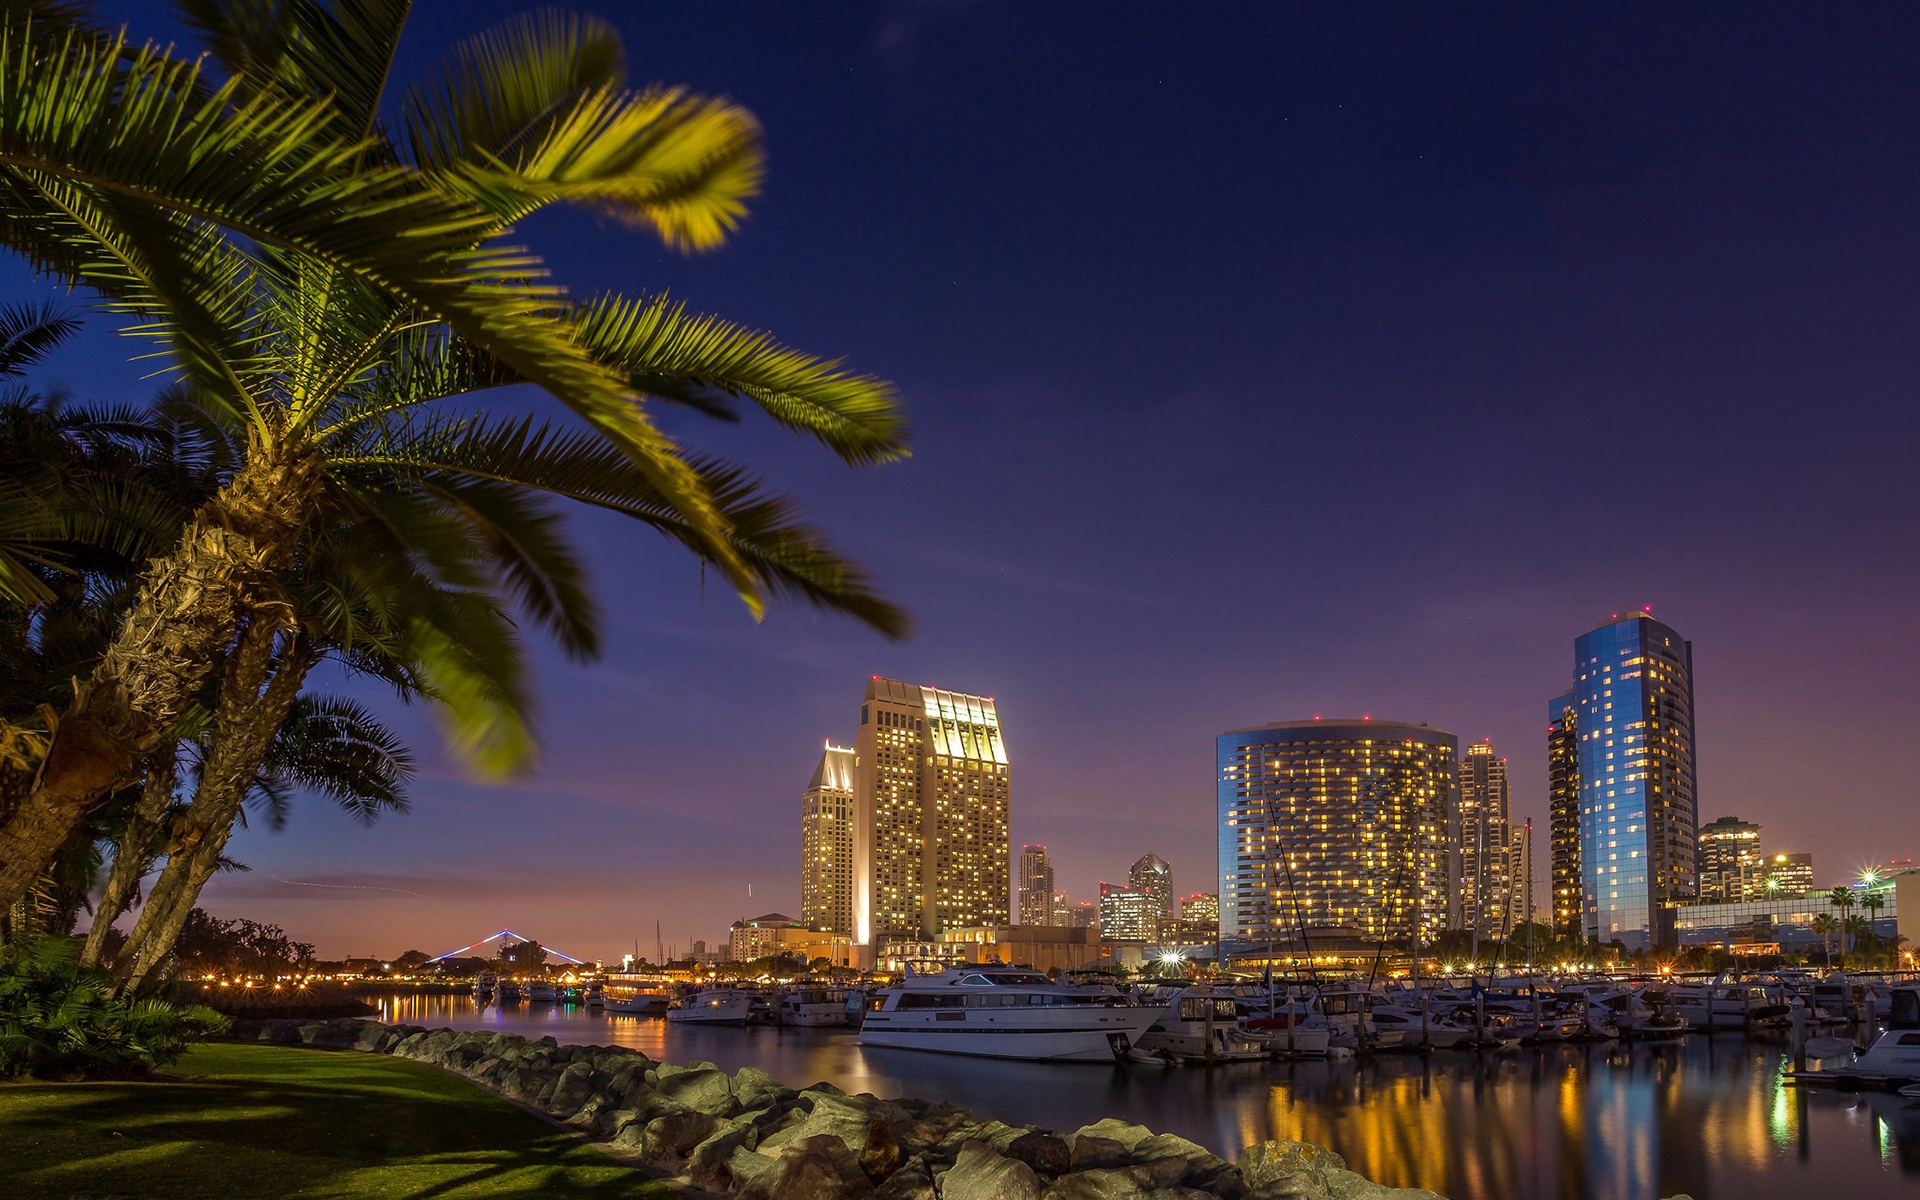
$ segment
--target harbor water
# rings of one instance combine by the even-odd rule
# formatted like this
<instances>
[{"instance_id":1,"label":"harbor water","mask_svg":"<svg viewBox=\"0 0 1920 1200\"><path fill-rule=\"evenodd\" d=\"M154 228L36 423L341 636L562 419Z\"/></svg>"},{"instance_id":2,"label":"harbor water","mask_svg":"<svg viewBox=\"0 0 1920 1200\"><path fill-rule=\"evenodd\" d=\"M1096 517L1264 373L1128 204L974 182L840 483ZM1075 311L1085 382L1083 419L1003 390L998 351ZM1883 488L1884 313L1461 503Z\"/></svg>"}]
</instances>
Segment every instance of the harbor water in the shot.
<instances>
[{"instance_id":1,"label":"harbor water","mask_svg":"<svg viewBox=\"0 0 1920 1200\"><path fill-rule=\"evenodd\" d=\"M382 1020L435 1027L497 1030L573 1043L629 1046L661 1062L709 1061L729 1071L752 1065L795 1087L825 1080L846 1091L953 1101L985 1117L1066 1130L1110 1116L1188 1137L1231 1159L1249 1143L1295 1137L1331 1147L1355 1170L1384 1184L1430 1189L1454 1200L1648 1200L1684 1192L1695 1200L1920 1197L1920 1102L1885 1093L1810 1092L1785 1086L1786 1044L1734 1035L1695 1036L1678 1045L1585 1045L1474 1054L1384 1055L1365 1060L1239 1064L1208 1069L1009 1062L860 1047L851 1030L701 1027L555 1005L480 1008L466 996L397 996L380 1000Z\"/></svg>"}]
</instances>

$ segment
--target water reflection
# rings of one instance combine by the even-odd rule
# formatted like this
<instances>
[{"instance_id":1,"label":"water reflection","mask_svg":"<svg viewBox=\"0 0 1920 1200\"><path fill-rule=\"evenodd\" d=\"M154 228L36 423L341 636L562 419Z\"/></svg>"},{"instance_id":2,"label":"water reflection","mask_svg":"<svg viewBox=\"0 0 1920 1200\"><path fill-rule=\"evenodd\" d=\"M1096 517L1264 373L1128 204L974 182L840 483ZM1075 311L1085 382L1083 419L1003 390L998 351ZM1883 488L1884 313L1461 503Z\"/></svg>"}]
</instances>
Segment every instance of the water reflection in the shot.
<instances>
[{"instance_id":1,"label":"water reflection","mask_svg":"<svg viewBox=\"0 0 1920 1200\"><path fill-rule=\"evenodd\" d=\"M1302 1138L1335 1148L1358 1171L1393 1186L1429 1188L1455 1200L1638 1200L1685 1192L1699 1200L1782 1200L1824 1196L1854 1200L1920 1193L1920 1104L1889 1094L1810 1093L1783 1086L1784 1046L1734 1037L1695 1038L1680 1046L1568 1047L1483 1056L1383 1057L1370 1062L1251 1064L1209 1070L1000 1063L894 1050L862 1050L847 1031L701 1028L594 1014L564 1006L479 1010L465 997L400 997L384 1003L384 1019L423 1025L498 1029L572 1042L629 1045L663 1061L709 1060L731 1071L752 1064L795 1086L825 1079L849 1091L948 1099L1006 1121L1070 1128L1111 1115L1186 1136L1230 1157L1249 1144L1277 1136Z\"/></svg>"}]
</instances>

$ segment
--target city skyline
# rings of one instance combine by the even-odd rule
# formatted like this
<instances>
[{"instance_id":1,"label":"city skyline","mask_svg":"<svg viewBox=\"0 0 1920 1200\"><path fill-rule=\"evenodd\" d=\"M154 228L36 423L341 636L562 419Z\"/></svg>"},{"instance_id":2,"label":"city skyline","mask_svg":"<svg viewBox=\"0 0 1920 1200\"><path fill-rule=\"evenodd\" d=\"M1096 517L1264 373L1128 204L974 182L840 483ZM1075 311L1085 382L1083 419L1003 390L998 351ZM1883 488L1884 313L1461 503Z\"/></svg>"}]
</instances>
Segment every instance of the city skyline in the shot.
<instances>
[{"instance_id":1,"label":"city skyline","mask_svg":"<svg viewBox=\"0 0 1920 1200\"><path fill-rule=\"evenodd\" d=\"M509 926L578 952L717 935L730 918L797 909L795 793L826 734L844 740L847 678L871 673L992 690L1017 737L1022 783L1011 836L1052 846L1062 890L1085 898L1150 845L1185 874L1211 857L1211 738L1221 730L1310 714L1392 716L1491 740L1510 761L1514 818L1535 820L1537 871L1548 861L1541 706L1566 670L1566 640L1604 612L1651 604L1700 647L1699 769L1706 817L1733 810L1837 879L1885 857L1878 830L1911 803L1914 641L1905 613L1918 573L1899 522L1860 519L1920 504L1920 484L1899 457L1920 420L1903 397L1914 351L1901 329L1919 241L1909 216L1920 170L1905 147L1920 101L1882 29L1756 14L1737 29L1671 10L1587 40L1579 14L1539 9L1504 24L1432 13L1385 25L1351 12L1186 13L1088 29L1067 11L980 12L958 6L848 10L839 21L616 8L639 74L739 98L766 123L768 190L725 251L685 259L581 216L540 217L558 277L581 289L661 290L900 382L916 437L910 462L851 475L752 420L719 432L712 449L759 464L918 618L914 639L897 645L794 608L757 624L677 550L590 516L576 523L607 615L604 660L581 667L542 647L532 663L542 762L525 780L480 782L450 768L431 718L333 672L318 682L369 702L420 755L412 812L367 829L302 797L280 833L256 822L229 851L253 870L211 884L210 911L276 922L331 953L364 952L373 933L437 952ZM157 386L105 318L41 375L79 398L135 402ZM1656 538L1568 536L1616 516L1619 496L1662 518ZM1622 408L1657 423L1660 434L1621 456L1593 432ZM423 14L407 67L438 57L445 39ZM51 293L16 264L3 278L9 300ZM504 413L546 411L517 391L486 398ZM1196 200L1194 164L1233 180ZM170 37L165 17L140 6L143 36ZM1845 631L1839 641L1782 637L1795 628Z\"/></svg>"}]
</instances>

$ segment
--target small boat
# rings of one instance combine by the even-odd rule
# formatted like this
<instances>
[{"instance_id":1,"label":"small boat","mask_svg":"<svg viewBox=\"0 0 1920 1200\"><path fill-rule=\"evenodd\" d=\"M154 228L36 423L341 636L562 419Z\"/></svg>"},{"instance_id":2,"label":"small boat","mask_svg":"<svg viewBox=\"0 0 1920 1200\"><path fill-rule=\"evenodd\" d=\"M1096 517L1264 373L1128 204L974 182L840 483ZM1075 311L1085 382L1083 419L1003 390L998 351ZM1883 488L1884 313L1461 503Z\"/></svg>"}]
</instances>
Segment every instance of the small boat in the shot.
<instances>
[{"instance_id":1,"label":"small boat","mask_svg":"<svg viewBox=\"0 0 1920 1200\"><path fill-rule=\"evenodd\" d=\"M1137 1041L1165 1010L1140 1004L1110 988L1055 983L1037 972L1006 968L983 967L978 969L956 968L925 975L909 973L900 984L881 990L870 1004L859 1035L860 1045L1023 1060L1105 1062L1128 1060Z\"/></svg>"},{"instance_id":2,"label":"small boat","mask_svg":"<svg viewBox=\"0 0 1920 1200\"><path fill-rule=\"evenodd\" d=\"M808 1027L843 1026L849 1023L846 991L840 988L819 986L801 986L790 989L781 995L777 1009L778 1023L784 1026Z\"/></svg>"},{"instance_id":3,"label":"small boat","mask_svg":"<svg viewBox=\"0 0 1920 1200\"><path fill-rule=\"evenodd\" d=\"M1694 1027L1708 1031L1731 1030L1743 1031L1784 1024L1790 1018L1790 1009L1775 990L1751 983L1729 983L1717 981L1711 984L1677 985L1670 989L1678 1013Z\"/></svg>"},{"instance_id":4,"label":"small boat","mask_svg":"<svg viewBox=\"0 0 1920 1200\"><path fill-rule=\"evenodd\" d=\"M509 979L503 979L499 982L496 992L496 1001L499 1006L517 1005L521 1002L522 994L516 981Z\"/></svg>"},{"instance_id":5,"label":"small boat","mask_svg":"<svg viewBox=\"0 0 1920 1200\"><path fill-rule=\"evenodd\" d=\"M581 1001L588 1009L605 1009L605 1000L603 986L598 983L587 984L582 990Z\"/></svg>"},{"instance_id":6,"label":"small boat","mask_svg":"<svg viewBox=\"0 0 1920 1200\"><path fill-rule=\"evenodd\" d=\"M1855 1058L1857 1047L1850 1038L1831 1036L1808 1038L1804 1045L1805 1054L1811 1060L1819 1061L1846 1060L1850 1062Z\"/></svg>"},{"instance_id":7,"label":"small boat","mask_svg":"<svg viewBox=\"0 0 1920 1200\"><path fill-rule=\"evenodd\" d=\"M665 1013L667 1021L675 1023L744 1026L753 1018L756 1000L763 1009L768 1005L765 998L750 990L734 988L711 988L672 1001Z\"/></svg>"},{"instance_id":8,"label":"small boat","mask_svg":"<svg viewBox=\"0 0 1920 1200\"><path fill-rule=\"evenodd\" d=\"M1202 986L1181 991L1137 1040L1134 1057L1138 1060L1156 1058L1166 1062L1204 1064L1271 1059L1275 1053L1273 1033L1249 1031L1243 1024L1239 1007L1233 995Z\"/></svg>"},{"instance_id":9,"label":"small boat","mask_svg":"<svg viewBox=\"0 0 1920 1200\"><path fill-rule=\"evenodd\" d=\"M528 1001L533 1004L552 1003L557 1000L558 994L553 984L544 980L535 980L529 984L527 994Z\"/></svg>"},{"instance_id":10,"label":"small boat","mask_svg":"<svg viewBox=\"0 0 1920 1200\"><path fill-rule=\"evenodd\" d=\"M1915 1083L1906 1085L1898 1089L1898 1094L1903 1097L1913 1099L1920 1099L1920 1083Z\"/></svg>"}]
</instances>

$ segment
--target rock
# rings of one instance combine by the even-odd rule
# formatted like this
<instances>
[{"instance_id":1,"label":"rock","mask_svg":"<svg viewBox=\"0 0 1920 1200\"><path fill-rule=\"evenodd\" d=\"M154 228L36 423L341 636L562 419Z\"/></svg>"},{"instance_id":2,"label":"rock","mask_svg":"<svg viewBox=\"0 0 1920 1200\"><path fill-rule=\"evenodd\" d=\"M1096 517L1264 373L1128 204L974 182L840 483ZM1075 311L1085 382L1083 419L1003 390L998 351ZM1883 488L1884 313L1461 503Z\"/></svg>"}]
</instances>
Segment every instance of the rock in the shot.
<instances>
[{"instance_id":1,"label":"rock","mask_svg":"<svg viewBox=\"0 0 1920 1200\"><path fill-rule=\"evenodd\" d=\"M363 1052L375 1052L379 1050L382 1040L389 1031L385 1027L373 1022L366 1022L356 1031L352 1044L353 1049Z\"/></svg>"},{"instance_id":2,"label":"rock","mask_svg":"<svg viewBox=\"0 0 1920 1200\"><path fill-rule=\"evenodd\" d=\"M1074 1137L1089 1136L1109 1139L1118 1142L1131 1153L1139 1143L1154 1135L1145 1126L1108 1118L1080 1128L1074 1132Z\"/></svg>"},{"instance_id":3,"label":"rock","mask_svg":"<svg viewBox=\"0 0 1920 1200\"><path fill-rule=\"evenodd\" d=\"M1248 1148L1241 1156L1238 1165L1247 1185L1258 1195L1270 1192L1276 1196L1291 1194L1315 1198L1331 1196L1335 1173L1347 1174L1345 1161L1336 1153L1311 1143L1283 1139L1264 1142Z\"/></svg>"},{"instance_id":4,"label":"rock","mask_svg":"<svg viewBox=\"0 0 1920 1200\"><path fill-rule=\"evenodd\" d=\"M1020 1160L1002 1156L983 1142L974 1141L963 1144L953 1167L942 1176L939 1189L941 1200L1039 1200L1042 1185L1032 1168Z\"/></svg>"},{"instance_id":5,"label":"rock","mask_svg":"<svg viewBox=\"0 0 1920 1200\"><path fill-rule=\"evenodd\" d=\"M1075 1136L1071 1141L1070 1164L1071 1170L1075 1173L1091 1169L1111 1169L1124 1167L1130 1163L1130 1155L1123 1144L1113 1139L1083 1133Z\"/></svg>"},{"instance_id":6,"label":"rock","mask_svg":"<svg viewBox=\"0 0 1920 1200\"><path fill-rule=\"evenodd\" d=\"M803 1093L812 1094L823 1094L838 1097L846 1096L845 1092L828 1082L822 1081L801 1089Z\"/></svg>"},{"instance_id":7,"label":"rock","mask_svg":"<svg viewBox=\"0 0 1920 1200\"><path fill-rule=\"evenodd\" d=\"M720 1122L713 1115L696 1111L687 1111L668 1114L654 1118L644 1126L642 1149L649 1158L684 1157L713 1134Z\"/></svg>"},{"instance_id":8,"label":"rock","mask_svg":"<svg viewBox=\"0 0 1920 1200\"><path fill-rule=\"evenodd\" d=\"M1041 1176L1051 1177L1066 1175L1071 1169L1071 1152L1066 1142L1056 1136L1039 1131L1030 1131L1012 1140L1004 1151L1007 1155L1025 1163Z\"/></svg>"},{"instance_id":9,"label":"rock","mask_svg":"<svg viewBox=\"0 0 1920 1200\"><path fill-rule=\"evenodd\" d=\"M803 1103L811 1094L812 1106L804 1119L776 1133L762 1135L756 1152L777 1156L786 1147L820 1135L830 1135L839 1139L851 1155L858 1156L864 1153L873 1119L871 1098L812 1092L802 1092Z\"/></svg>"},{"instance_id":10,"label":"rock","mask_svg":"<svg viewBox=\"0 0 1920 1200\"><path fill-rule=\"evenodd\" d=\"M829 1134L819 1134L791 1144L771 1164L770 1168L753 1179L741 1193L745 1200L865 1200L873 1193L873 1185L861 1169L857 1160L840 1138Z\"/></svg>"},{"instance_id":11,"label":"rock","mask_svg":"<svg viewBox=\"0 0 1920 1200\"><path fill-rule=\"evenodd\" d=\"M1187 1175L1187 1160L1170 1156L1146 1162L1138 1162L1124 1169L1144 1191L1158 1190L1180 1186Z\"/></svg>"},{"instance_id":12,"label":"rock","mask_svg":"<svg viewBox=\"0 0 1920 1200\"><path fill-rule=\"evenodd\" d=\"M686 1174L695 1185L715 1191L727 1190L735 1181L728 1162L737 1152L754 1160L756 1172L771 1165L770 1160L750 1152L751 1123L742 1121L723 1123L711 1135L688 1152Z\"/></svg>"},{"instance_id":13,"label":"rock","mask_svg":"<svg viewBox=\"0 0 1920 1200\"><path fill-rule=\"evenodd\" d=\"M653 1092L661 1099L676 1105L717 1116L728 1115L735 1107L731 1077L713 1067L666 1074L664 1070Z\"/></svg>"},{"instance_id":14,"label":"rock","mask_svg":"<svg viewBox=\"0 0 1920 1200\"><path fill-rule=\"evenodd\" d=\"M940 1144L945 1132L938 1126L923 1120L916 1119L902 1122L890 1122L889 1135L902 1146L903 1152L910 1155L922 1153Z\"/></svg>"},{"instance_id":15,"label":"rock","mask_svg":"<svg viewBox=\"0 0 1920 1200\"><path fill-rule=\"evenodd\" d=\"M1122 1169L1096 1168L1077 1171L1059 1178L1044 1192L1045 1200L1144 1200L1145 1193L1134 1178Z\"/></svg>"},{"instance_id":16,"label":"rock","mask_svg":"<svg viewBox=\"0 0 1920 1200\"><path fill-rule=\"evenodd\" d=\"M766 1107L779 1100L792 1097L796 1094L792 1089L787 1088L765 1072L753 1067L746 1067L735 1073L732 1083L733 1094L743 1110L748 1111Z\"/></svg>"},{"instance_id":17,"label":"rock","mask_svg":"<svg viewBox=\"0 0 1920 1200\"><path fill-rule=\"evenodd\" d=\"M1200 1189L1180 1186L1163 1189L1158 1189L1144 1194L1144 1200L1216 1200L1213 1193Z\"/></svg>"},{"instance_id":18,"label":"rock","mask_svg":"<svg viewBox=\"0 0 1920 1200\"><path fill-rule=\"evenodd\" d=\"M877 1182L886 1179L898 1169L904 1157L902 1146L892 1132L892 1124L882 1116L876 1115L870 1118L864 1145L859 1154L861 1166L869 1178Z\"/></svg>"},{"instance_id":19,"label":"rock","mask_svg":"<svg viewBox=\"0 0 1920 1200\"><path fill-rule=\"evenodd\" d=\"M938 1200L932 1175L924 1159L916 1157L896 1171L877 1187L872 1196L872 1200Z\"/></svg>"},{"instance_id":20,"label":"rock","mask_svg":"<svg viewBox=\"0 0 1920 1200\"><path fill-rule=\"evenodd\" d=\"M297 1039L304 1044L316 1044L329 1028L323 1023L314 1022L300 1025L297 1029Z\"/></svg>"},{"instance_id":21,"label":"rock","mask_svg":"<svg viewBox=\"0 0 1920 1200\"><path fill-rule=\"evenodd\" d=\"M581 1108L592 1093L592 1067L585 1063L571 1063L560 1072L550 1095L546 1097L546 1104L554 1112L570 1115Z\"/></svg>"},{"instance_id":22,"label":"rock","mask_svg":"<svg viewBox=\"0 0 1920 1200\"><path fill-rule=\"evenodd\" d=\"M1223 1162L1219 1167L1211 1171L1204 1171L1196 1175L1190 1171L1185 1186L1197 1188L1221 1200L1244 1200L1249 1190L1239 1168Z\"/></svg>"}]
</instances>

